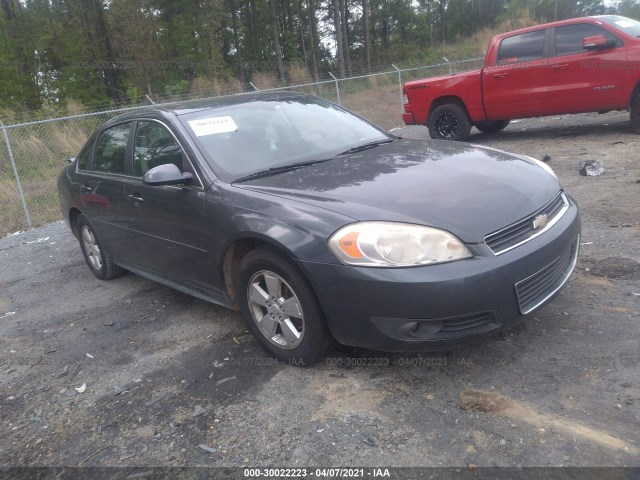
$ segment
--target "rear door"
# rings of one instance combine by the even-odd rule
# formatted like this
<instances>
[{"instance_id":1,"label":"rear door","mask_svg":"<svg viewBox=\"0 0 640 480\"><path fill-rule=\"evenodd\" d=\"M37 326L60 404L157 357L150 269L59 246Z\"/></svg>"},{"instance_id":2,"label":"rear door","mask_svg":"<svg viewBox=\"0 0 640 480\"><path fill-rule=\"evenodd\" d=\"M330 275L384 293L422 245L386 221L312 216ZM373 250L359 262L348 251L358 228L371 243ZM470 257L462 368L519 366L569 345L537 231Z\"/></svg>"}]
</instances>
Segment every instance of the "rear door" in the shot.
<instances>
[{"instance_id":1,"label":"rear door","mask_svg":"<svg viewBox=\"0 0 640 480\"><path fill-rule=\"evenodd\" d=\"M626 83L625 77L630 71L625 68L626 54L623 41L604 28L590 23L579 23L553 28L551 55L549 62L549 98L553 111L559 113L571 113L604 110L619 107L624 103L622 91ZM588 51L583 48L583 38L602 34L607 39L616 39L616 45L604 50Z\"/></svg>"},{"instance_id":2,"label":"rear door","mask_svg":"<svg viewBox=\"0 0 640 480\"><path fill-rule=\"evenodd\" d=\"M126 247L127 239L126 223L123 217L125 208L124 183L126 176L126 160L131 138L130 133L133 122L125 122L110 127L101 132L94 143L79 157L77 173L80 191L78 201L81 211L87 216L104 248L109 252L116 261L126 260L128 251Z\"/></svg>"},{"instance_id":3,"label":"rear door","mask_svg":"<svg viewBox=\"0 0 640 480\"><path fill-rule=\"evenodd\" d=\"M182 284L188 284L209 292L213 278L214 266L209 256L209 246L207 240L207 227L205 223L205 192L198 173L173 133L165 124L157 120L150 119L137 121L133 143L132 170L133 176L126 181L124 194L126 199L125 206L128 225L132 233L133 248L136 252L135 264L149 272ZM192 183L182 186L149 186L142 182L143 175L153 167L170 163L174 164L183 172L190 172L193 176Z\"/></svg>"},{"instance_id":4,"label":"rear door","mask_svg":"<svg viewBox=\"0 0 640 480\"><path fill-rule=\"evenodd\" d=\"M548 84L547 54L548 50L548 29L542 29L516 35L502 39L498 48L496 64L485 68L482 75L484 104L486 112L490 119L507 119L540 114L546 107L547 102Z\"/></svg>"}]
</instances>

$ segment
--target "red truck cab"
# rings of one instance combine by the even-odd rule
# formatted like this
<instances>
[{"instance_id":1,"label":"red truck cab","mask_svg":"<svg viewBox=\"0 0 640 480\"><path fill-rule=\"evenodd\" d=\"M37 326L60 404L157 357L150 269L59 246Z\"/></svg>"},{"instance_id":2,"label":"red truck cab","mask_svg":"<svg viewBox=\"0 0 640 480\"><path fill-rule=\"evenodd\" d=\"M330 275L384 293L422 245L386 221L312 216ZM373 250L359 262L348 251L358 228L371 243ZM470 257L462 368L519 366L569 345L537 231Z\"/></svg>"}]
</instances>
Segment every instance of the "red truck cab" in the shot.
<instances>
[{"instance_id":1,"label":"red truck cab","mask_svg":"<svg viewBox=\"0 0 640 480\"><path fill-rule=\"evenodd\" d=\"M408 82L403 87L405 101L403 119L406 125L427 125L432 138L454 140L466 140L473 126L485 133L494 133L506 127L511 119L588 112L606 112L614 110L630 110L632 129L640 134L640 22L623 17L608 15L573 19L535 26L498 35L492 38L487 51L483 68L479 70Z\"/></svg>"}]
</instances>

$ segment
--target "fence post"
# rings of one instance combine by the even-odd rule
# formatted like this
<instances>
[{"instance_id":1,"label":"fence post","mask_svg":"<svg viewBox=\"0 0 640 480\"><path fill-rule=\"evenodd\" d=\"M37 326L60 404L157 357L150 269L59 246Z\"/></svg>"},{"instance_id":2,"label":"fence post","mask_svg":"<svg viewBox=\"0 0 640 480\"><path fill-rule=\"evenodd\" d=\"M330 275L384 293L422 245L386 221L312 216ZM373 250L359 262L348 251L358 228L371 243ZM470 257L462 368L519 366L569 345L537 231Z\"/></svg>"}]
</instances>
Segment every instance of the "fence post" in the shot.
<instances>
[{"instance_id":1,"label":"fence post","mask_svg":"<svg viewBox=\"0 0 640 480\"><path fill-rule=\"evenodd\" d=\"M250 80L249 84L254 90L255 91L260 91L258 87L256 87Z\"/></svg>"},{"instance_id":2,"label":"fence post","mask_svg":"<svg viewBox=\"0 0 640 480\"><path fill-rule=\"evenodd\" d=\"M447 58L443 56L442 58L449 64L449 74L452 74L452 65L451 61L447 59Z\"/></svg>"},{"instance_id":3,"label":"fence post","mask_svg":"<svg viewBox=\"0 0 640 480\"><path fill-rule=\"evenodd\" d=\"M398 75L399 86L400 92L400 101L401 113L404 113L404 104L403 91L402 78L401 74L402 72L398 67L393 64L390 65L397 71Z\"/></svg>"},{"instance_id":4,"label":"fence post","mask_svg":"<svg viewBox=\"0 0 640 480\"><path fill-rule=\"evenodd\" d=\"M339 87L338 79L330 72L329 71L329 75L334 79L336 87L337 99L338 106L339 105L341 105L341 103Z\"/></svg>"},{"instance_id":5,"label":"fence post","mask_svg":"<svg viewBox=\"0 0 640 480\"><path fill-rule=\"evenodd\" d=\"M0 127L2 130L10 161L16 181L17 186L26 218L28 227L31 229L32 225L29 213L24 194L15 162L8 135L7 130L5 126L0 119Z\"/></svg>"}]
</instances>

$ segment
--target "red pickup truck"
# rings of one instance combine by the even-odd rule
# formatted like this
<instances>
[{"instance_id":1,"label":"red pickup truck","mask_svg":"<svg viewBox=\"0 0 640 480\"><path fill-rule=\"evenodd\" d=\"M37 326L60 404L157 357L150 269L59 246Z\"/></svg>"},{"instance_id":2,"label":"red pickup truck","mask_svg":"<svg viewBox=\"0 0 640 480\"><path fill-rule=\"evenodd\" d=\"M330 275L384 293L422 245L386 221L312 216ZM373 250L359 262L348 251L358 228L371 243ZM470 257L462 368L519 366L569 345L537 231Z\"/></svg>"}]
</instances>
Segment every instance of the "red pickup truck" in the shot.
<instances>
[{"instance_id":1,"label":"red pickup truck","mask_svg":"<svg viewBox=\"0 0 640 480\"><path fill-rule=\"evenodd\" d=\"M404 86L404 122L408 125L427 125L431 138L463 141L468 137L472 126L484 133L495 133L505 128L511 119L588 112L606 112L616 110L629 110L633 132L640 134L640 22L620 16L607 15L572 19L526 28L495 36L490 42L483 69L408 82Z\"/></svg>"}]
</instances>

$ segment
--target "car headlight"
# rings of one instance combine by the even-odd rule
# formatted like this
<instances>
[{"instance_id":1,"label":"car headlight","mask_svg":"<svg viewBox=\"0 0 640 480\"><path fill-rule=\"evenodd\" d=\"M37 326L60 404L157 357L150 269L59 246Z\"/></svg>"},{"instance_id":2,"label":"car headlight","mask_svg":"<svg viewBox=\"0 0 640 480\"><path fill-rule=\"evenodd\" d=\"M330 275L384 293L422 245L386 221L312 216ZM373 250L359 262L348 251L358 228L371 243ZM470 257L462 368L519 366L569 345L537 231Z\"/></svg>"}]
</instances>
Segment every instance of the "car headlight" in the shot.
<instances>
[{"instance_id":1,"label":"car headlight","mask_svg":"<svg viewBox=\"0 0 640 480\"><path fill-rule=\"evenodd\" d=\"M448 232L435 228L410 224L387 222L359 222L342 228L332 235L329 241L330 248L342 262L352 265L380 267L401 267L432 264L457 260L473 256L467 247L457 238Z\"/></svg>"},{"instance_id":2,"label":"car headlight","mask_svg":"<svg viewBox=\"0 0 640 480\"><path fill-rule=\"evenodd\" d=\"M553 170L550 166L543 162L530 156L524 155L524 157L532 161L536 164L541 168L558 180L558 178Z\"/></svg>"}]
</instances>

